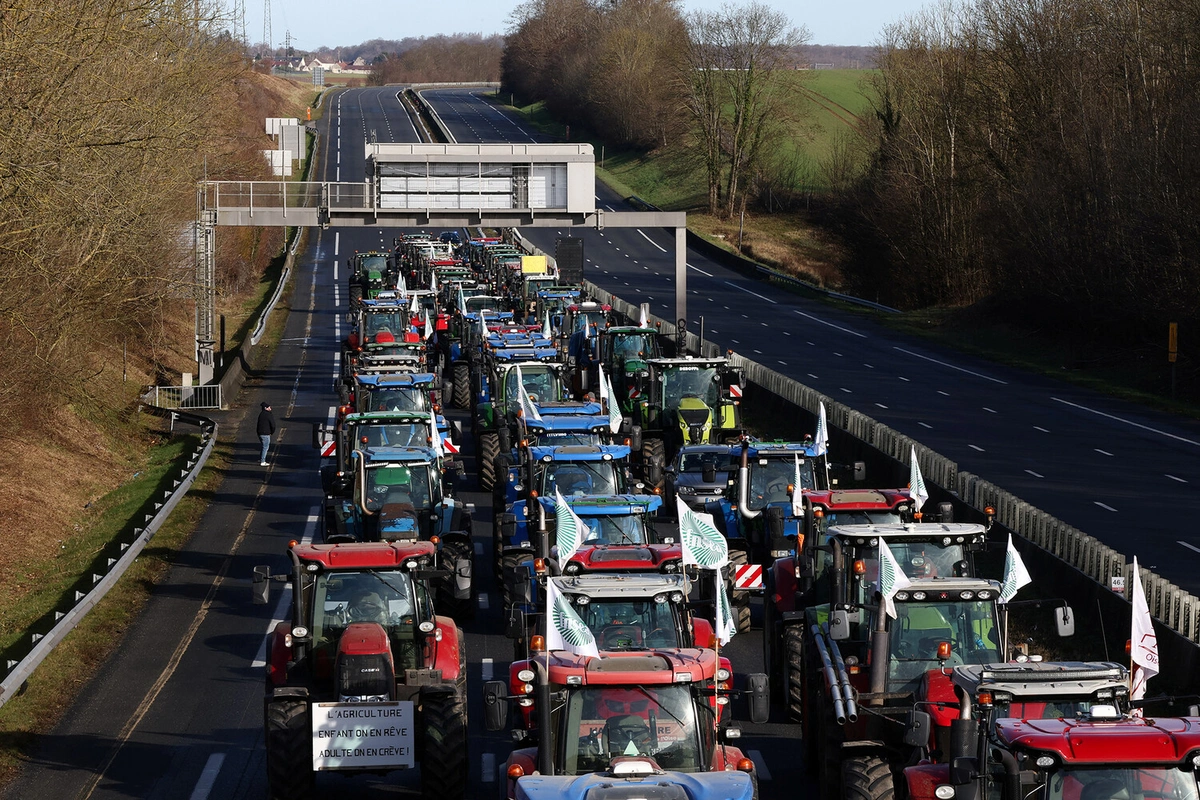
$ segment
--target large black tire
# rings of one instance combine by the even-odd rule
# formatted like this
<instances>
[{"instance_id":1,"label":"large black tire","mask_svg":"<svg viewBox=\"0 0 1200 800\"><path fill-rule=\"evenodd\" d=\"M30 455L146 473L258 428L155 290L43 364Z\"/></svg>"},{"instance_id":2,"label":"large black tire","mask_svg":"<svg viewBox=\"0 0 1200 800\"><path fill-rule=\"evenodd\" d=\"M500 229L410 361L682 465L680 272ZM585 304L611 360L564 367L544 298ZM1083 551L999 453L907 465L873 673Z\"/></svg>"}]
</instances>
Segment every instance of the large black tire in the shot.
<instances>
[{"instance_id":1,"label":"large black tire","mask_svg":"<svg viewBox=\"0 0 1200 800\"><path fill-rule=\"evenodd\" d=\"M485 492L493 491L496 479L496 458L500 453L497 433L493 431L485 431L479 435L479 447L477 455L478 476L480 491Z\"/></svg>"},{"instance_id":2,"label":"large black tire","mask_svg":"<svg viewBox=\"0 0 1200 800\"><path fill-rule=\"evenodd\" d=\"M513 602L513 598L508 578L508 575L511 569L517 567L521 562L530 558L529 553L519 552L512 552L503 554L500 560L500 580L501 594L505 610L511 607Z\"/></svg>"},{"instance_id":3,"label":"large black tire","mask_svg":"<svg viewBox=\"0 0 1200 800\"><path fill-rule=\"evenodd\" d=\"M877 755L862 755L846 759L842 763L842 790L841 797L845 800L895 800L895 789L893 775L887 762Z\"/></svg>"},{"instance_id":4,"label":"large black tire","mask_svg":"<svg viewBox=\"0 0 1200 800\"><path fill-rule=\"evenodd\" d=\"M468 761L467 716L464 698L457 690L422 693L421 701L422 709L418 728L423 730L423 749L420 767L421 797L442 800L462 800L465 796L469 766Z\"/></svg>"},{"instance_id":5,"label":"large black tire","mask_svg":"<svg viewBox=\"0 0 1200 800\"><path fill-rule=\"evenodd\" d=\"M750 631L751 623L750 593L746 591L730 591L730 604L737 627L737 633ZM732 577L736 568L740 566L744 566L749 563L747 554L743 549L729 548L729 564L730 586L732 586Z\"/></svg>"},{"instance_id":6,"label":"large black tire","mask_svg":"<svg viewBox=\"0 0 1200 800\"><path fill-rule=\"evenodd\" d=\"M665 465L665 442L659 438L647 438L643 439L641 452L642 462L643 480L650 489L661 488L663 481L663 472Z\"/></svg>"},{"instance_id":7,"label":"large black tire","mask_svg":"<svg viewBox=\"0 0 1200 800\"><path fill-rule=\"evenodd\" d=\"M461 361L453 364L452 370L453 384L452 398L454 407L467 410L471 405L470 372L468 363Z\"/></svg>"},{"instance_id":8,"label":"large black tire","mask_svg":"<svg viewBox=\"0 0 1200 800\"><path fill-rule=\"evenodd\" d=\"M348 288L349 307L353 308L358 301L362 299L363 293L361 284L351 283Z\"/></svg>"},{"instance_id":9,"label":"large black tire","mask_svg":"<svg viewBox=\"0 0 1200 800\"><path fill-rule=\"evenodd\" d=\"M783 652L779 655L783 656L782 695L785 699L789 719L800 724L803 719L804 695L803 676L803 625L794 625L784 626L782 638Z\"/></svg>"},{"instance_id":10,"label":"large black tire","mask_svg":"<svg viewBox=\"0 0 1200 800\"><path fill-rule=\"evenodd\" d=\"M466 599L455 598L455 576L439 580L437 584L436 605L439 613L446 613L457 621L465 621L473 618L476 605L476 593L474 587L474 569L472 569L472 592ZM454 541L444 544L443 549L446 567L450 567L463 557L473 560L473 551L471 543Z\"/></svg>"},{"instance_id":11,"label":"large black tire","mask_svg":"<svg viewBox=\"0 0 1200 800\"><path fill-rule=\"evenodd\" d=\"M270 701L265 709L265 734L266 762L269 797L273 800L285 800L309 798L315 795L315 780L312 765L312 736L308 705L304 700L288 700Z\"/></svg>"}]
</instances>

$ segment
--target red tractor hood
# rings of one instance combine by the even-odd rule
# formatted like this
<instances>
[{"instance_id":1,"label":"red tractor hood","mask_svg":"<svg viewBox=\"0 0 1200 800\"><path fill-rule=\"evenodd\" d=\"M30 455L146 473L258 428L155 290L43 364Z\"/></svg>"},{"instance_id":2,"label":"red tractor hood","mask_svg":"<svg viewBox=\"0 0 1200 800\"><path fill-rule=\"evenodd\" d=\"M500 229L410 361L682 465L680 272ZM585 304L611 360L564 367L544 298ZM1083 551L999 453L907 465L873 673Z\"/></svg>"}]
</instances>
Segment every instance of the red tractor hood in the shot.
<instances>
[{"instance_id":1,"label":"red tractor hood","mask_svg":"<svg viewBox=\"0 0 1200 800\"><path fill-rule=\"evenodd\" d=\"M1066 763L1169 763L1182 761L1188 753L1200 747L1200 718L1153 718L1141 719L1126 717L1109 721L1066 720L1030 720L1002 719L996 723L996 734L1015 748L1047 751L1056 754Z\"/></svg>"},{"instance_id":2,"label":"red tractor hood","mask_svg":"<svg viewBox=\"0 0 1200 800\"><path fill-rule=\"evenodd\" d=\"M663 564L673 561L682 561L682 544L646 544L644 545L592 545L580 547L572 556L569 562L575 562L581 564L584 570L589 572L610 571L633 571L637 572L658 571Z\"/></svg>"},{"instance_id":3,"label":"red tractor hood","mask_svg":"<svg viewBox=\"0 0 1200 800\"><path fill-rule=\"evenodd\" d=\"M567 651L553 651L549 658L549 675L551 683L558 684L576 683L583 685L627 685L631 684L662 685L677 683L693 683L714 678L718 665L716 653L708 649L689 648L646 652L606 652L596 657L575 655Z\"/></svg>"},{"instance_id":4,"label":"red tractor hood","mask_svg":"<svg viewBox=\"0 0 1200 800\"><path fill-rule=\"evenodd\" d=\"M329 569L380 568L401 566L412 560L424 557L432 559L436 552L436 545L429 541L409 542L362 542L328 545L314 544L293 546L293 552L303 561L317 562Z\"/></svg>"}]
</instances>

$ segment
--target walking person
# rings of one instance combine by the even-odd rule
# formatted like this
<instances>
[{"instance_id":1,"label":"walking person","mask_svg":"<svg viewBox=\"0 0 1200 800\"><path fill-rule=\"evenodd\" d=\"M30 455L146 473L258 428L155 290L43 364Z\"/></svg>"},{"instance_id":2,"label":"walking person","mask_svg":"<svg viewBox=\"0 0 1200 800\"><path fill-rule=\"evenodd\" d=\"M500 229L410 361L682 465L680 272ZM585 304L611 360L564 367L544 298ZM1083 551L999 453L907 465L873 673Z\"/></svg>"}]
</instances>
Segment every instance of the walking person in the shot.
<instances>
[{"instance_id":1,"label":"walking person","mask_svg":"<svg viewBox=\"0 0 1200 800\"><path fill-rule=\"evenodd\" d=\"M257 433L261 442L261 449L260 466L268 466L267 456L272 436L276 429L276 422L270 404L266 402L261 402L261 409L257 422Z\"/></svg>"}]
</instances>

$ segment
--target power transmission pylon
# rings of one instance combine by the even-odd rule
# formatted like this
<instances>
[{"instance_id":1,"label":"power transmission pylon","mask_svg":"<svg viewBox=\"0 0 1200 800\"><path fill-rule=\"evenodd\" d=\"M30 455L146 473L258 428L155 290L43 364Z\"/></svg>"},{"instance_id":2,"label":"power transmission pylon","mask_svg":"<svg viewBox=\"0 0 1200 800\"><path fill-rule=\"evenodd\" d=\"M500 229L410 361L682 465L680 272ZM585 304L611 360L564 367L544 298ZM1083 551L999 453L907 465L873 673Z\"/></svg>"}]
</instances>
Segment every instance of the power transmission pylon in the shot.
<instances>
[{"instance_id":1,"label":"power transmission pylon","mask_svg":"<svg viewBox=\"0 0 1200 800\"><path fill-rule=\"evenodd\" d=\"M264 47L268 49L263 55L272 54L273 56L271 21L271 0L264 0L263 35L263 39Z\"/></svg>"}]
</instances>

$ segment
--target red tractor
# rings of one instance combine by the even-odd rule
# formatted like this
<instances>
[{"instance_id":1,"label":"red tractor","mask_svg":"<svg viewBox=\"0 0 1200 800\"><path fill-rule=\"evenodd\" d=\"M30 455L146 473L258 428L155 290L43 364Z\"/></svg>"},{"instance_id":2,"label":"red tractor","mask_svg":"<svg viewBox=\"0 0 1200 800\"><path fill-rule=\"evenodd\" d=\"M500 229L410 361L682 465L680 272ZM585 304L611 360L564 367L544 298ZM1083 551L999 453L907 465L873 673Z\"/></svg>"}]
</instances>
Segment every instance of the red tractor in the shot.
<instances>
[{"instance_id":1,"label":"red tractor","mask_svg":"<svg viewBox=\"0 0 1200 800\"><path fill-rule=\"evenodd\" d=\"M254 602L267 603L272 581L287 581L294 592L290 620L279 623L269 635L264 708L267 776L270 798L306 798L314 795L316 771L385 773L420 765L421 791L425 797L464 798L466 790L467 762L466 674L462 632L449 617L435 615L429 585L436 546L427 541L310 545L290 544L291 573L272 576L266 565L254 569Z\"/></svg>"},{"instance_id":2,"label":"red tractor","mask_svg":"<svg viewBox=\"0 0 1200 800\"><path fill-rule=\"evenodd\" d=\"M652 758L655 768L683 772L717 772L736 769L754 776L754 763L730 742L740 737L740 730L722 723L717 711L734 692L726 693L718 687L718 658L713 650L687 648L659 651L605 652L596 657L574 655L565 650L537 656L521 674L520 691L511 697L503 681L485 683L485 718L488 730L499 730L507 726L508 701L533 697L538 723L533 730L516 729L513 736L527 744L511 752L506 764L507 788L505 798L515 798L517 780L536 771L542 775L578 775L606 771L615 759L630 757ZM742 694L749 696L750 718L757 723L766 722L769 709L765 675L751 675Z\"/></svg>"}]
</instances>

